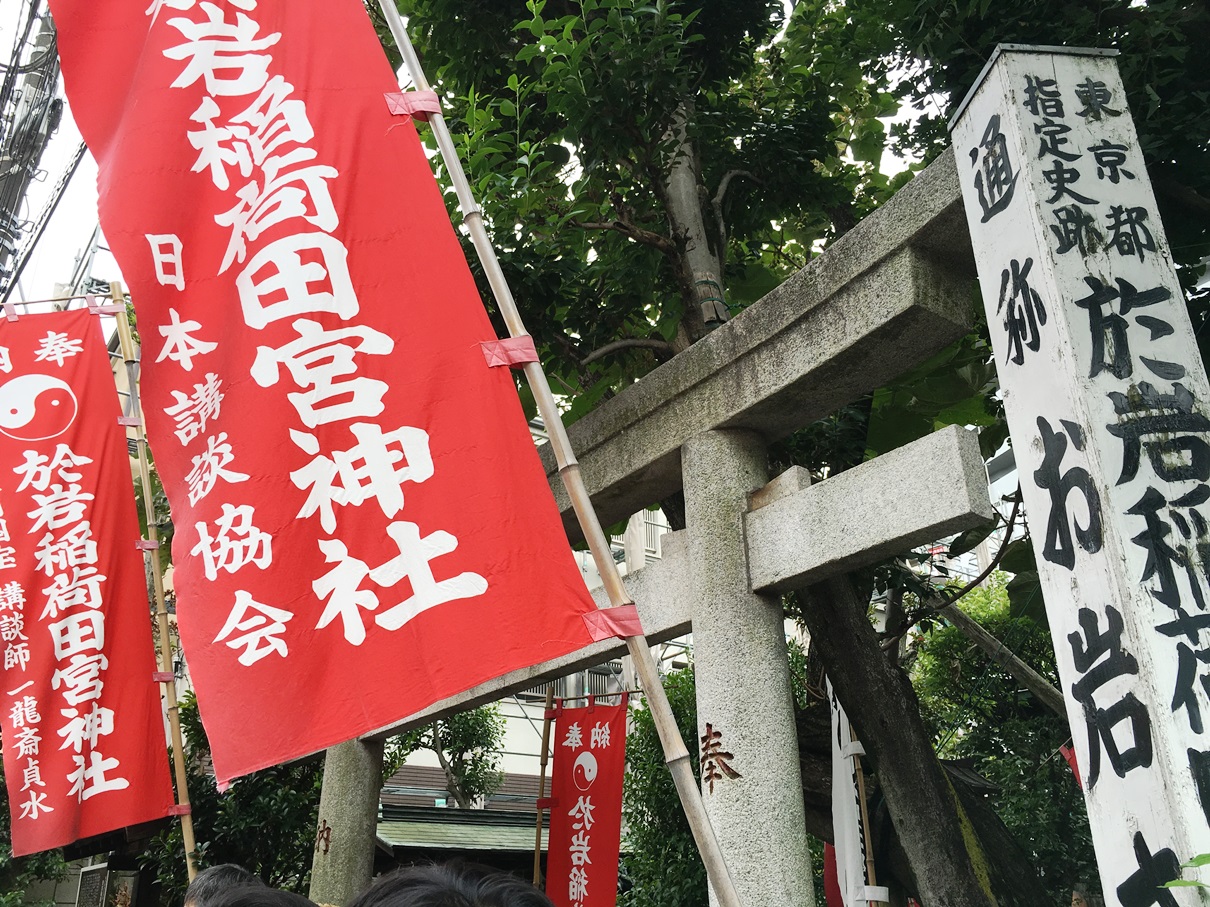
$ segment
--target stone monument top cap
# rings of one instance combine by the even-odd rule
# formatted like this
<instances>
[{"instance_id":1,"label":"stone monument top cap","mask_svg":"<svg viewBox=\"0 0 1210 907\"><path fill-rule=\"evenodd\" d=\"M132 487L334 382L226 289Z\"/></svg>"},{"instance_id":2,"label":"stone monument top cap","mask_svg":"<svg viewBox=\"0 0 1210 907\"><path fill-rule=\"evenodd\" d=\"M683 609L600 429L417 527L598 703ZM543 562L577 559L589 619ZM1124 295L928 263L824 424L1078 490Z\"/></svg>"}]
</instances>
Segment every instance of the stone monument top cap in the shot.
<instances>
[{"instance_id":1,"label":"stone monument top cap","mask_svg":"<svg viewBox=\"0 0 1210 907\"><path fill-rule=\"evenodd\" d=\"M1002 55L1009 53L1044 54L1054 54L1072 56L1116 56L1120 53L1117 49L1040 45L1014 44L1009 43L998 45L948 122L948 129L952 132L974 96L995 64Z\"/></svg>"}]
</instances>

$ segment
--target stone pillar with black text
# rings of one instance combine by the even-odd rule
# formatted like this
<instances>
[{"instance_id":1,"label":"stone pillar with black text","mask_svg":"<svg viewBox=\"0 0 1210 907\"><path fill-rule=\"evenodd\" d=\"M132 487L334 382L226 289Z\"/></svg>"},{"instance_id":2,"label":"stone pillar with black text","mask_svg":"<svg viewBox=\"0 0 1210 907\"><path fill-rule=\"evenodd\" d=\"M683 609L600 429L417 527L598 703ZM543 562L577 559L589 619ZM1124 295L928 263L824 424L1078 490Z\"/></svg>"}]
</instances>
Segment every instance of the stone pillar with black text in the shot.
<instances>
[{"instance_id":1,"label":"stone pillar with black text","mask_svg":"<svg viewBox=\"0 0 1210 907\"><path fill-rule=\"evenodd\" d=\"M964 201L1073 736L1107 905L1126 907L1210 903L1201 889L1157 887L1180 876L1180 862L1210 850L1210 419L1210 391L1112 51L1006 45L999 48L951 125Z\"/></svg>"}]
</instances>

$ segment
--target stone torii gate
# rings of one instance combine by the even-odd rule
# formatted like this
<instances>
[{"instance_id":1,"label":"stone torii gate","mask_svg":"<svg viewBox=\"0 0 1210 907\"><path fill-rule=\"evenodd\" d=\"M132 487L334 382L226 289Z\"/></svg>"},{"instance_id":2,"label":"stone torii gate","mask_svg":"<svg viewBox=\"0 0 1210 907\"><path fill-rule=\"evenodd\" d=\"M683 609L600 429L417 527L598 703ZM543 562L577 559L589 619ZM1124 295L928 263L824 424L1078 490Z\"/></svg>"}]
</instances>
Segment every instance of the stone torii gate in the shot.
<instances>
[{"instance_id":1,"label":"stone torii gate","mask_svg":"<svg viewBox=\"0 0 1210 907\"><path fill-rule=\"evenodd\" d=\"M766 446L898 377L969 330L974 268L952 155L947 153L812 263L762 300L571 427L570 434L599 516L608 524L684 489L687 529L667 539L664 560L627 579L651 643L694 632L697 668L700 732L733 754L731 765L742 777L716 784L706 803L744 904L802 907L813 903L779 592L808 586L862 564L990 519L984 474L973 437L952 429L811 487L804 471L794 470L769 483ZM492 680L368 737L328 751L311 894L316 901L341 904L370 880L383 738L615 657L625 651L622 640L605 640L567 657ZM571 538L579 531L548 450L542 453ZM759 815L763 834L756 840L749 823Z\"/></svg>"}]
</instances>

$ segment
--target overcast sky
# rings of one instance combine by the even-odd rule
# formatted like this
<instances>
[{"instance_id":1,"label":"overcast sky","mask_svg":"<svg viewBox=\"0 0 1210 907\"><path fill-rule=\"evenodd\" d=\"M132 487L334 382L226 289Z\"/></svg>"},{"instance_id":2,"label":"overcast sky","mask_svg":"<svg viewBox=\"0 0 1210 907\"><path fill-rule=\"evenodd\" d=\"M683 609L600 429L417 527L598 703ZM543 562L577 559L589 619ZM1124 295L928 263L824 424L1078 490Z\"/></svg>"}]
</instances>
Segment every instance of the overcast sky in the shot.
<instances>
[{"instance_id":1,"label":"overcast sky","mask_svg":"<svg viewBox=\"0 0 1210 907\"><path fill-rule=\"evenodd\" d=\"M96 166L90 154L86 153L19 283L13 299L19 301L47 298L53 294L54 284L70 281L76 258L86 248L96 223ZM54 186L66 169L81 139L68 109L41 162L42 177L31 185L19 216L31 224L40 216ZM4 0L0 5L0 62L7 62L11 53L18 26L25 16L29 1ZM97 255L92 276L108 280L120 279L120 272L111 256L103 252ZM25 243L29 236L23 235L20 242Z\"/></svg>"}]
</instances>

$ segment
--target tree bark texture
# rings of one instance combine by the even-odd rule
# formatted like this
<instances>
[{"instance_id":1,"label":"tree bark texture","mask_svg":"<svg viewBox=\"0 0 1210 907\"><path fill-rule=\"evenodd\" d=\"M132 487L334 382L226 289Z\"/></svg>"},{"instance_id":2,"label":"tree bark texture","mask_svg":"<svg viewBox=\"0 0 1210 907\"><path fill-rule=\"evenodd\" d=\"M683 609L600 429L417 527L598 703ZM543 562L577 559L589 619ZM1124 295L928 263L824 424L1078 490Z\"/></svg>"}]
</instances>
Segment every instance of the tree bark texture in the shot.
<instances>
[{"instance_id":1,"label":"tree bark texture","mask_svg":"<svg viewBox=\"0 0 1210 907\"><path fill-rule=\"evenodd\" d=\"M856 731L878 780L898 841L913 870L922 902L932 907L1003 907L1024 902L1009 897L997 898L988 850L981 844L970 813L940 765L920 716L918 701L906 675L886 658L868 619L866 605L847 576L816 585L805 591L803 614L814 647L818 650L833 686Z\"/></svg>"},{"instance_id":2,"label":"tree bark texture","mask_svg":"<svg viewBox=\"0 0 1210 907\"><path fill-rule=\"evenodd\" d=\"M668 166L663 193L673 239L679 247L677 269L686 308L684 324L692 341L699 340L712 326L727 320L728 314L721 281L722 259L708 231L703 206L704 191L696 149L688 133L688 123L693 111L692 102L685 100L677 110L669 133L676 146Z\"/></svg>"}]
</instances>

